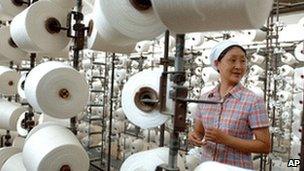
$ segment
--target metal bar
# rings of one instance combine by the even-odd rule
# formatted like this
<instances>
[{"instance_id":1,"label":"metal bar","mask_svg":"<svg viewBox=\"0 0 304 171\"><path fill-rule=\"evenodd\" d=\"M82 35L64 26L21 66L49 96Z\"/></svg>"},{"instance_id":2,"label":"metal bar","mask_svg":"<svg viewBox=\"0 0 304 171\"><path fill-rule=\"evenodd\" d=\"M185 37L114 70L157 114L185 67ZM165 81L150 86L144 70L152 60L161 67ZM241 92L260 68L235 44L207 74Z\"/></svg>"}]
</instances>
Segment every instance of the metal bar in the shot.
<instances>
[{"instance_id":1,"label":"metal bar","mask_svg":"<svg viewBox=\"0 0 304 171\"><path fill-rule=\"evenodd\" d=\"M97 93L104 93L106 91L102 90L90 90L90 92Z\"/></svg>"},{"instance_id":2,"label":"metal bar","mask_svg":"<svg viewBox=\"0 0 304 171\"><path fill-rule=\"evenodd\" d=\"M84 46L80 46L84 43L81 41L84 41L84 30L75 29L75 34L73 50L73 65L74 69L79 70L79 55L81 49L82 51L83 47ZM70 120L70 124L71 130L76 136L77 132L76 124L77 120L76 117L72 117ZM76 10L77 14L81 14L82 8L82 0L77 0L76 6ZM75 19L75 24L81 24L82 20L82 18L77 16Z\"/></svg>"},{"instance_id":3,"label":"metal bar","mask_svg":"<svg viewBox=\"0 0 304 171\"><path fill-rule=\"evenodd\" d=\"M272 46L271 55L271 61L270 65L272 70L272 74L276 75L277 73L277 65L278 63L277 58L277 54L274 54L274 48L277 48L278 46L278 26L274 26L276 27L273 29L272 30L272 35L271 33L272 38L270 39L271 41L271 48ZM273 22L274 18L276 23L278 23L279 19L279 0L276 0L275 3L274 10L276 12L271 15L271 21L272 29L274 25L274 20ZM273 82L274 86L273 88L273 92L271 95L274 101L277 102L277 98L276 94L277 90L276 82L277 84L276 78ZM276 126L275 119L276 121L276 106L273 106L272 111L272 125L273 127ZM273 132L271 135L271 144L272 142L271 149L272 153L274 151L273 147L275 134ZM271 171L272 169L272 161L270 158L269 170ZM275 43L274 46L276 47L273 47L273 39L275 39L274 42ZM268 88L270 88L269 86Z\"/></svg>"},{"instance_id":4,"label":"metal bar","mask_svg":"<svg viewBox=\"0 0 304 171\"><path fill-rule=\"evenodd\" d=\"M89 104L86 106L97 107L103 107L103 104Z\"/></svg>"},{"instance_id":5,"label":"metal bar","mask_svg":"<svg viewBox=\"0 0 304 171\"><path fill-rule=\"evenodd\" d=\"M174 124L173 132L171 135L170 143L169 162L169 168L173 168L173 169L177 168L177 158L179 146L179 132L175 130L175 126ZM176 36L176 47L175 66L175 71L179 72L183 72L184 71L183 64L184 49L185 41L185 35L183 34L179 34L177 35ZM182 85L182 81L181 83L180 80L174 80L174 83L177 85ZM174 112L175 116L177 113L176 109ZM174 106L176 102L174 99Z\"/></svg>"},{"instance_id":6,"label":"metal bar","mask_svg":"<svg viewBox=\"0 0 304 171\"><path fill-rule=\"evenodd\" d=\"M93 76L92 79L105 79L105 77L101 76Z\"/></svg>"},{"instance_id":7,"label":"metal bar","mask_svg":"<svg viewBox=\"0 0 304 171\"><path fill-rule=\"evenodd\" d=\"M149 103L159 103L159 100L145 99L141 99L140 101L142 102Z\"/></svg>"},{"instance_id":8,"label":"metal bar","mask_svg":"<svg viewBox=\"0 0 304 171\"><path fill-rule=\"evenodd\" d=\"M99 148L103 147L100 145L97 145L93 146L89 146L89 149Z\"/></svg>"},{"instance_id":9,"label":"metal bar","mask_svg":"<svg viewBox=\"0 0 304 171\"><path fill-rule=\"evenodd\" d=\"M222 101L216 101L202 100L188 99L180 98L175 99L178 100L191 103L191 102L193 103L197 103L212 104L221 104L224 102Z\"/></svg>"},{"instance_id":10,"label":"metal bar","mask_svg":"<svg viewBox=\"0 0 304 171\"><path fill-rule=\"evenodd\" d=\"M97 65L101 65L105 66L106 64L107 63L97 62L92 62L92 64Z\"/></svg>"},{"instance_id":11,"label":"metal bar","mask_svg":"<svg viewBox=\"0 0 304 171\"><path fill-rule=\"evenodd\" d=\"M280 7L278 10L279 15L280 14L289 13L291 12L302 11L304 10L304 2L298 2L300 3L295 3L291 4L293 3L286 4L287 6ZM277 12L277 10L271 12L274 14L276 14Z\"/></svg>"},{"instance_id":12,"label":"metal bar","mask_svg":"<svg viewBox=\"0 0 304 171\"><path fill-rule=\"evenodd\" d=\"M112 126L113 110L113 100L112 100L114 93L114 78L115 70L114 72L115 68L115 52L112 56L112 60L111 64L112 62L111 79L111 89L110 96L111 100L110 103L110 107L109 124L109 128L108 145L108 157L107 170L110 171L111 165L111 144L112 138L111 140L112 132Z\"/></svg>"},{"instance_id":13,"label":"metal bar","mask_svg":"<svg viewBox=\"0 0 304 171\"><path fill-rule=\"evenodd\" d=\"M167 74L162 74L161 78L160 79L160 86L159 90L160 100L160 112L164 112L166 109L166 97L168 92L167 91ZM164 50L164 59L163 68L163 72L168 72L169 58L169 41L170 33L167 29L165 33ZM163 147L164 145L165 128L165 124L162 124L160 128L160 132L159 147Z\"/></svg>"},{"instance_id":14,"label":"metal bar","mask_svg":"<svg viewBox=\"0 0 304 171\"><path fill-rule=\"evenodd\" d=\"M99 131L97 132L90 132L89 135L93 135L100 134L103 132Z\"/></svg>"},{"instance_id":15,"label":"metal bar","mask_svg":"<svg viewBox=\"0 0 304 171\"><path fill-rule=\"evenodd\" d=\"M90 165L96 169L100 171L103 171L103 169L102 169L93 163L91 161Z\"/></svg>"},{"instance_id":16,"label":"metal bar","mask_svg":"<svg viewBox=\"0 0 304 171\"><path fill-rule=\"evenodd\" d=\"M301 160L300 165L300 171L304 171L304 102L303 105L302 111L301 122L301 145L300 158L300 162ZM304 98L304 93L303 95L303 100Z\"/></svg>"}]
</instances>

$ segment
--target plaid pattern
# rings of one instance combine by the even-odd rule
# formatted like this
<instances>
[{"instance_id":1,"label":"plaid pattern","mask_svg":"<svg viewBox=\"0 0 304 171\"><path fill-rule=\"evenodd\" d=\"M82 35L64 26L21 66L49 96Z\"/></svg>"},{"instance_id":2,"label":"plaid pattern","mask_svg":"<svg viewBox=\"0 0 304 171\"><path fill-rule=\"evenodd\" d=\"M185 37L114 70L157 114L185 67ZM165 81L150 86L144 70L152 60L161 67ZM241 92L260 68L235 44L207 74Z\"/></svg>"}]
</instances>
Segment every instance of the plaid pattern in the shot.
<instances>
[{"instance_id":1,"label":"plaid pattern","mask_svg":"<svg viewBox=\"0 0 304 171\"><path fill-rule=\"evenodd\" d=\"M253 134L252 129L256 128L267 127L269 126L269 120L267 115L265 106L263 98L259 97L252 92L245 88L241 84L237 84L224 98L225 99L223 104L199 104L196 113L195 111L196 119L201 120L203 124L205 129L211 128L213 127L218 128L228 134L239 138L251 140L253 139ZM208 141L206 145L202 147L202 160L205 161L212 160L236 166L246 168L252 169L253 167L252 161L250 153L246 154L241 152L236 149L231 148L223 144L218 144ZM219 86L204 95L203 94L201 99L208 100L220 101Z\"/></svg>"}]
</instances>

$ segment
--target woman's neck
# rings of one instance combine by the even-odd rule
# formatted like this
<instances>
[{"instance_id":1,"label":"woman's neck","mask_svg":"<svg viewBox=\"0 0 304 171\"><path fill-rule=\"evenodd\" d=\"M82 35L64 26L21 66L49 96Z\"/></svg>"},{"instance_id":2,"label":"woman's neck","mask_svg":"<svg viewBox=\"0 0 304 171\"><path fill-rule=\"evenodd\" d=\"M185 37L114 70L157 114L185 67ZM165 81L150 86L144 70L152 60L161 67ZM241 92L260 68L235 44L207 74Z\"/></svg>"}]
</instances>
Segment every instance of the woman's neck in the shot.
<instances>
[{"instance_id":1,"label":"woman's neck","mask_svg":"<svg viewBox=\"0 0 304 171\"><path fill-rule=\"evenodd\" d=\"M224 96L226 96L226 94L237 84L230 84L226 82L221 82L219 89L220 95L222 99Z\"/></svg>"}]
</instances>

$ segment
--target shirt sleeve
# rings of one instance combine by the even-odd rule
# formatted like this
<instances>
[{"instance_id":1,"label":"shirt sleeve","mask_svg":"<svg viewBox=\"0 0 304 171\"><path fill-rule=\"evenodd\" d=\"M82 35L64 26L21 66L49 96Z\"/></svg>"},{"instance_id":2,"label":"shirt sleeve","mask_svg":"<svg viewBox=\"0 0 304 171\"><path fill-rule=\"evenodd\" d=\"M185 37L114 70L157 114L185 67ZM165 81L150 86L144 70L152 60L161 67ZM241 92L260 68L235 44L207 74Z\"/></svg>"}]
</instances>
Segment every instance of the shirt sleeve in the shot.
<instances>
[{"instance_id":1,"label":"shirt sleeve","mask_svg":"<svg viewBox=\"0 0 304 171\"><path fill-rule=\"evenodd\" d=\"M269 125L269 120L268 116L266 112L266 108L265 103L263 99L263 98L258 97L252 105L251 108L248 119L249 119L249 125L251 129L266 127L270 126Z\"/></svg>"},{"instance_id":2,"label":"shirt sleeve","mask_svg":"<svg viewBox=\"0 0 304 171\"><path fill-rule=\"evenodd\" d=\"M201 104L198 104L196 107L194 114L196 120L202 120L202 119L201 110L202 112L201 108Z\"/></svg>"}]
</instances>

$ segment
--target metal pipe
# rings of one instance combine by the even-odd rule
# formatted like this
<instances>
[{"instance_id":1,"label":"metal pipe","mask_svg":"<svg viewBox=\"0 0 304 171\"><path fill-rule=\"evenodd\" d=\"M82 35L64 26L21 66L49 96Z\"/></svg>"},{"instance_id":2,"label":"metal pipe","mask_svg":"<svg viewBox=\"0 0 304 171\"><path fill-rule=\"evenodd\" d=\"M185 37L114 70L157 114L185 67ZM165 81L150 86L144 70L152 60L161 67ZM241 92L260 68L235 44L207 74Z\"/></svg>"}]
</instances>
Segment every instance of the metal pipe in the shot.
<instances>
[{"instance_id":1,"label":"metal pipe","mask_svg":"<svg viewBox=\"0 0 304 171\"><path fill-rule=\"evenodd\" d=\"M75 34L73 52L73 67L77 70L79 70L79 56L80 50L84 49L83 48L82 43L83 45L84 37L84 30L79 29L75 29ZM77 133L76 123L77 121L76 117L72 117L70 120L70 127L72 132L76 135ZM76 12L81 15L82 7L82 0L77 0L76 7ZM75 19L75 25L77 24L81 24L83 18L78 16Z\"/></svg>"},{"instance_id":2,"label":"metal pipe","mask_svg":"<svg viewBox=\"0 0 304 171\"><path fill-rule=\"evenodd\" d=\"M166 109L166 105L167 87L167 74L162 74L160 82L159 97L160 95L160 112L164 112ZM168 71L169 57L169 38L170 34L168 30L167 29L165 33L164 50L164 59L163 68L163 72L167 72ZM159 147L163 147L164 145L164 144L165 124L162 124L160 128L160 132Z\"/></svg>"},{"instance_id":3,"label":"metal pipe","mask_svg":"<svg viewBox=\"0 0 304 171\"><path fill-rule=\"evenodd\" d=\"M173 168L173 169L177 168L177 158L179 146L179 134L178 130L175 129L175 125L173 125L174 127L173 132L171 135L170 143L169 162L169 168ZM184 49L185 41L185 35L183 34L179 34L177 35L176 36L176 46L175 65L175 71L178 72L182 72L184 71L183 64ZM181 80L180 80L176 78L174 81L175 86L181 86L182 84ZM173 104L175 107L176 100L174 100ZM174 113L175 115L177 111L174 111Z\"/></svg>"},{"instance_id":4,"label":"metal pipe","mask_svg":"<svg viewBox=\"0 0 304 171\"><path fill-rule=\"evenodd\" d=\"M300 162L301 160L300 165L300 171L304 171L304 102L303 105L302 111L301 122L301 145L300 158ZM303 95L303 100L304 98L304 93Z\"/></svg>"},{"instance_id":5,"label":"metal pipe","mask_svg":"<svg viewBox=\"0 0 304 171\"><path fill-rule=\"evenodd\" d=\"M112 126L113 110L113 103L114 89L113 91L114 87L114 78L115 70L114 72L115 68L115 52L112 56L112 60L111 81L111 85L110 100L111 98L110 103L110 109L109 124L109 128L108 145L108 157L107 170L110 171L111 167L111 143L112 139L111 138L112 130Z\"/></svg>"},{"instance_id":6,"label":"metal pipe","mask_svg":"<svg viewBox=\"0 0 304 171\"><path fill-rule=\"evenodd\" d=\"M271 14L271 23L272 27L271 41L271 49L272 47L271 54L271 63L270 63L272 70L272 74L275 75L277 74L277 64L278 66L277 55L279 54L274 54L274 48L277 48L278 46L278 26L276 25L274 25L274 16L277 24L279 20L279 0L276 0L275 3L275 12ZM276 87L277 82L275 78L273 81L274 86L273 89L273 93L271 94L274 101L277 101L277 97L276 95L277 89L277 85ZM272 109L272 127L276 126L275 119L276 121L276 106L273 106ZM274 137L275 137L274 133L272 133L271 136L271 152L273 152ZM272 169L272 159L270 159L269 170L271 171ZM273 46L273 38L275 38L275 39L274 43L275 43ZM274 30L273 27L273 26L275 26ZM269 89L270 91L270 87L268 87Z\"/></svg>"}]
</instances>

